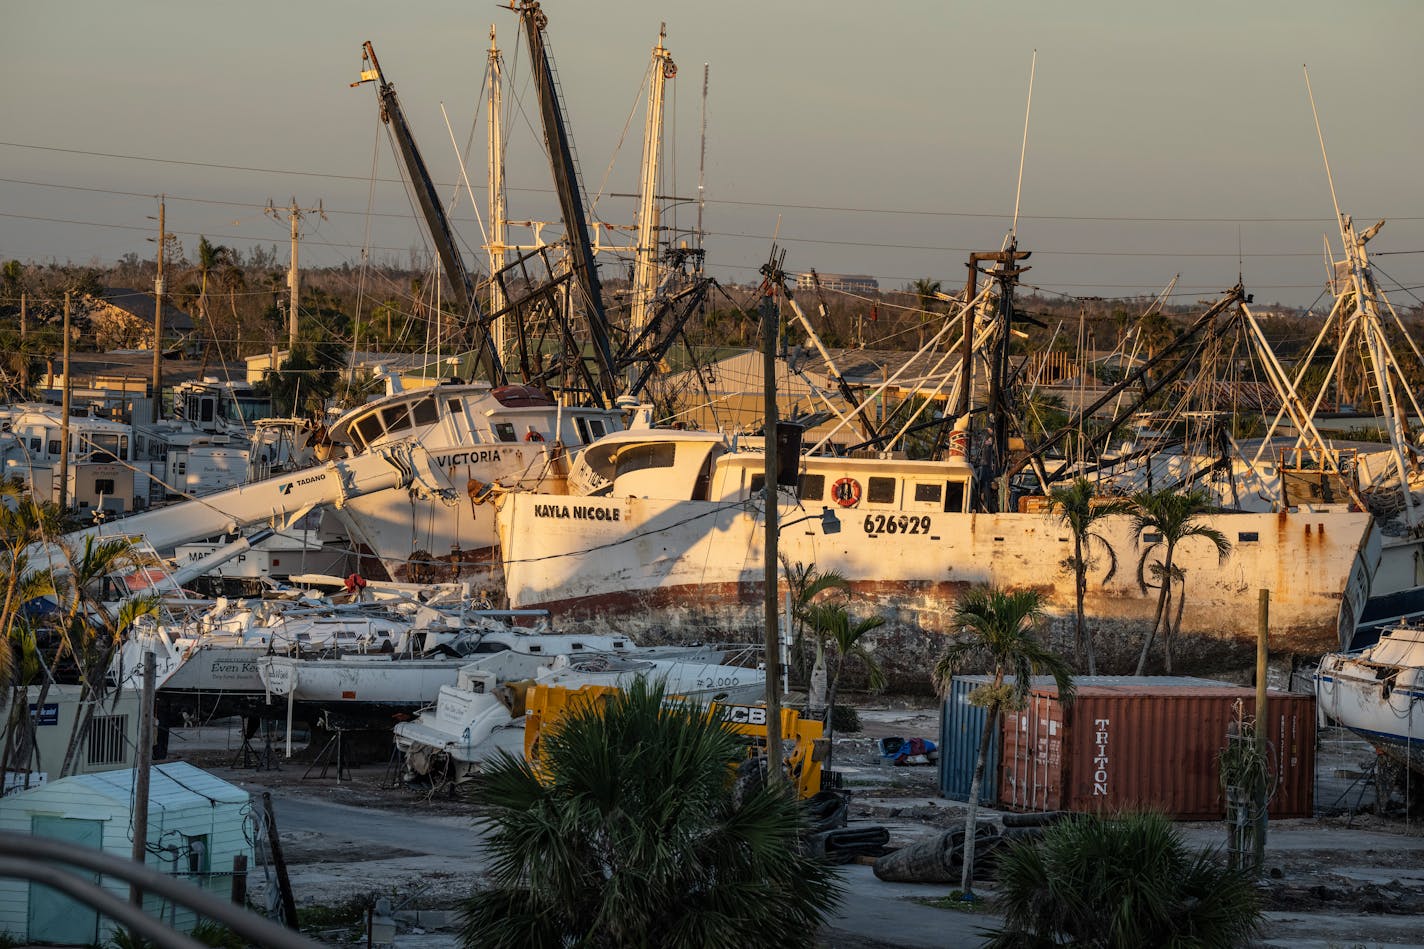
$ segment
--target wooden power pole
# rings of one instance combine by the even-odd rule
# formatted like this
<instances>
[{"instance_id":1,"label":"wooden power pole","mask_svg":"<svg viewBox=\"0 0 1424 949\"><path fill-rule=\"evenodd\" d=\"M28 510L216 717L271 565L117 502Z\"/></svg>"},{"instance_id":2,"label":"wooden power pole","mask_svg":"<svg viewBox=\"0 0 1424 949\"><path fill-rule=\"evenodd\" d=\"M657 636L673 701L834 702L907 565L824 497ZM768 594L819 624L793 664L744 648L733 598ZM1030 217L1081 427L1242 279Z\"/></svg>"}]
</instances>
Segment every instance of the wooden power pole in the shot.
<instances>
[{"instance_id":1,"label":"wooden power pole","mask_svg":"<svg viewBox=\"0 0 1424 949\"><path fill-rule=\"evenodd\" d=\"M62 351L62 387L60 437L61 447L59 463L59 485L58 502L61 513L68 510L68 488L70 441L71 385L70 376L71 320L71 291L66 290L64 304Z\"/></svg>"},{"instance_id":2,"label":"wooden power pole","mask_svg":"<svg viewBox=\"0 0 1424 949\"><path fill-rule=\"evenodd\" d=\"M288 331L289 361L295 349L298 337L299 309L299 226L303 217L308 214L318 214L324 221L326 218L320 201L315 208L300 208L293 196L288 207L284 209L276 209L269 200L267 213L275 219L280 219L282 212L286 213L290 227L290 262L288 274Z\"/></svg>"},{"instance_id":3,"label":"wooden power pole","mask_svg":"<svg viewBox=\"0 0 1424 949\"><path fill-rule=\"evenodd\" d=\"M771 281L761 302L762 340L764 350L765 536L764 584L765 588L765 622L766 730L768 783L781 782L783 757L781 726L780 665L780 643L778 593L779 488L776 433L778 413L775 371L778 321Z\"/></svg>"},{"instance_id":4,"label":"wooden power pole","mask_svg":"<svg viewBox=\"0 0 1424 949\"><path fill-rule=\"evenodd\" d=\"M132 820L133 832L132 860L141 865L146 864L149 795L154 733L154 713L156 670L156 657L154 652L148 650L144 655L144 666L137 762L136 763ZM137 907L142 908L143 892L137 883L130 885L130 903Z\"/></svg>"},{"instance_id":5,"label":"wooden power pole","mask_svg":"<svg viewBox=\"0 0 1424 949\"><path fill-rule=\"evenodd\" d=\"M153 325L153 345L151 422L156 423L160 421L162 404L162 349L163 327L163 304L165 292L164 261L167 234L165 228L165 196L160 195L159 228L157 251L157 270L155 282L155 311Z\"/></svg>"}]
</instances>

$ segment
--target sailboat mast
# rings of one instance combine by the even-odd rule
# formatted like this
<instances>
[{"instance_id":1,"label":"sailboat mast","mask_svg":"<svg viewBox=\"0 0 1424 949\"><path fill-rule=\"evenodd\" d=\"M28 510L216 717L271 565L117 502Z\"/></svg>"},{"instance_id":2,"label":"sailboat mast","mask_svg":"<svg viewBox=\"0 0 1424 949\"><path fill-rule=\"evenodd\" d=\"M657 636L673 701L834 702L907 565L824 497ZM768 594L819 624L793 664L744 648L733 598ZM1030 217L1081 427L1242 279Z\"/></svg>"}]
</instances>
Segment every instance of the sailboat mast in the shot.
<instances>
[{"instance_id":1,"label":"sailboat mast","mask_svg":"<svg viewBox=\"0 0 1424 949\"><path fill-rule=\"evenodd\" d=\"M489 304L491 314L498 313L505 307L503 287L494 276L504 268L506 244L506 219L503 146L502 137L502 58L496 43L496 31L493 23L490 28L490 45L488 55L488 187L489 203L488 214L490 223L488 251L491 275ZM498 317L490 328L494 348L502 361L507 354L506 317Z\"/></svg>"},{"instance_id":2,"label":"sailboat mast","mask_svg":"<svg viewBox=\"0 0 1424 949\"><path fill-rule=\"evenodd\" d=\"M658 283L659 211L657 201L666 80L676 75L676 67L663 44L666 36L666 26L662 23L657 45L653 48L645 128L638 220L638 242L636 251L630 326L631 338L639 338L649 322L649 314Z\"/></svg>"}]
</instances>

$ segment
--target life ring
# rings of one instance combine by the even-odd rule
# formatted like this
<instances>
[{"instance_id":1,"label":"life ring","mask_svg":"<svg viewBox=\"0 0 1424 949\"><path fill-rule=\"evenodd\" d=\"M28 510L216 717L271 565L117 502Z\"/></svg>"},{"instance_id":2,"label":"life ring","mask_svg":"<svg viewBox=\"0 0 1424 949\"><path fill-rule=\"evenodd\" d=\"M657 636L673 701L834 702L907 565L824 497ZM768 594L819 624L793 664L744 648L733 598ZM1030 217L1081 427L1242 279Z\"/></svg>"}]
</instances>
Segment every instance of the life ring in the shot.
<instances>
[{"instance_id":1,"label":"life ring","mask_svg":"<svg viewBox=\"0 0 1424 949\"><path fill-rule=\"evenodd\" d=\"M544 442L545 438L542 434L530 427L527 431L525 437L525 441L530 442Z\"/></svg>"},{"instance_id":2,"label":"life ring","mask_svg":"<svg viewBox=\"0 0 1424 949\"><path fill-rule=\"evenodd\" d=\"M832 486L832 497L838 505L848 508L853 507L858 503L861 497L861 487L858 481L852 478L847 477L837 480Z\"/></svg>"}]
</instances>

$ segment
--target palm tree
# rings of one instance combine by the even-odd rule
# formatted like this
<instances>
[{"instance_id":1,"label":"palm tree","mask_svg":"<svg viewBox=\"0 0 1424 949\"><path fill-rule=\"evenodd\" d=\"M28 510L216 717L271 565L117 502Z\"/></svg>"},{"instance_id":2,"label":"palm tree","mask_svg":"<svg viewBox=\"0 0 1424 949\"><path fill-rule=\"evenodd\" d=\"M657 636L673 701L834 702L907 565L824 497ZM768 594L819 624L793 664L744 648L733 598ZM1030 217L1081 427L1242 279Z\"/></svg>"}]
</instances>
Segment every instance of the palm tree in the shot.
<instances>
[{"instance_id":1,"label":"palm tree","mask_svg":"<svg viewBox=\"0 0 1424 949\"><path fill-rule=\"evenodd\" d=\"M844 595L848 590L850 585L840 574L830 571L819 571L814 564L793 563L782 553L781 558L782 570L791 593L793 630L791 655L798 668L797 675L808 672L805 651L805 632L811 607L826 594ZM817 641L817 663L821 658L821 643Z\"/></svg>"},{"instance_id":2,"label":"palm tree","mask_svg":"<svg viewBox=\"0 0 1424 949\"><path fill-rule=\"evenodd\" d=\"M887 618L879 615L866 617L854 622L842 602L815 603L810 609L808 617L817 638L817 666L827 661L825 655L828 646L835 657L826 673L827 693L825 700L828 748L826 768L830 766L834 735L834 712L840 678L848 662L856 660L866 667L870 689L877 691L885 686L886 680L883 670L863 640L867 634L885 624Z\"/></svg>"},{"instance_id":3,"label":"palm tree","mask_svg":"<svg viewBox=\"0 0 1424 949\"><path fill-rule=\"evenodd\" d=\"M941 693L948 693L953 676L978 659L992 668L993 682L971 692L970 701L986 708L985 725L981 735L968 802L961 887L967 899L972 899L974 851L978 802L991 738L999 727L1003 710L1021 708L1027 699L1034 674L1053 675L1062 703L1071 704L1074 692L1070 667L1063 659L1040 642L1035 633L1044 616L1042 594L1033 590L1010 592L983 586L969 589L959 599L952 619L958 633L935 665L934 676Z\"/></svg>"},{"instance_id":4,"label":"palm tree","mask_svg":"<svg viewBox=\"0 0 1424 949\"><path fill-rule=\"evenodd\" d=\"M230 260L230 251L224 246L211 244L205 236L201 236L198 248L198 259L194 269L200 277L200 285L197 303L199 313L204 320L217 350L218 362L223 362L221 343L207 306L207 293L209 277L217 273L221 267Z\"/></svg>"},{"instance_id":5,"label":"palm tree","mask_svg":"<svg viewBox=\"0 0 1424 949\"><path fill-rule=\"evenodd\" d=\"M688 702L666 698L662 686L641 679L604 701L575 705L556 727L541 734L539 765L500 752L474 783L473 799L489 832L490 884L466 901L462 943L471 949L582 946L593 947L812 946L822 920L838 901L840 888L833 866L799 851L804 811L780 784L766 783L738 794L732 766L746 754L729 724Z\"/></svg>"},{"instance_id":6,"label":"palm tree","mask_svg":"<svg viewBox=\"0 0 1424 949\"><path fill-rule=\"evenodd\" d=\"M1093 946L1107 949L1183 945L1214 949L1252 944L1262 925L1260 899L1247 873L1223 865L1215 849L1191 850L1170 820L1158 813L1128 813L1114 816L1076 815L1045 828L1041 841L1016 843L1000 855L996 874L999 891L996 907L1006 917L1003 928L991 933L990 947L1057 946Z\"/></svg>"},{"instance_id":7,"label":"palm tree","mask_svg":"<svg viewBox=\"0 0 1424 949\"><path fill-rule=\"evenodd\" d=\"M941 281L928 278L918 278L910 285L910 290L917 297L919 308L924 314L919 319L918 331L919 333L918 348L923 348L925 328L934 305L938 300L937 294L941 291L942 287Z\"/></svg>"},{"instance_id":8,"label":"palm tree","mask_svg":"<svg viewBox=\"0 0 1424 949\"><path fill-rule=\"evenodd\" d=\"M1162 633L1166 672L1172 673L1171 645L1173 626L1170 609L1174 586L1180 589L1179 595L1184 598L1184 572L1173 563L1178 546L1190 538L1203 538L1216 547L1219 563L1224 563L1231 551L1231 544L1220 530L1200 520L1212 507L1208 493L1198 488L1183 493L1169 488L1153 492L1138 492L1131 499L1136 537L1149 532L1158 536L1142 552L1138 565L1138 582L1144 593L1151 585L1146 581L1149 573L1158 580L1159 597L1154 621L1144 640L1135 674L1143 676L1151 646L1158 631ZM1160 546L1163 558L1149 564L1149 558ZM1184 599L1178 603L1178 626Z\"/></svg>"},{"instance_id":9,"label":"palm tree","mask_svg":"<svg viewBox=\"0 0 1424 949\"><path fill-rule=\"evenodd\" d=\"M1050 490L1048 512L1071 531L1074 543L1073 555L1063 561L1063 565L1074 571L1075 580L1075 644L1080 658L1086 656L1088 675L1097 675L1093 639L1086 629L1084 604L1088 573L1094 562L1092 554L1095 545L1105 553L1109 566L1101 581L1104 585L1116 574L1117 558L1114 548L1096 528L1107 517L1127 513L1132 507L1126 499L1098 498L1093 485L1086 477L1080 477L1067 486L1056 486Z\"/></svg>"}]
</instances>

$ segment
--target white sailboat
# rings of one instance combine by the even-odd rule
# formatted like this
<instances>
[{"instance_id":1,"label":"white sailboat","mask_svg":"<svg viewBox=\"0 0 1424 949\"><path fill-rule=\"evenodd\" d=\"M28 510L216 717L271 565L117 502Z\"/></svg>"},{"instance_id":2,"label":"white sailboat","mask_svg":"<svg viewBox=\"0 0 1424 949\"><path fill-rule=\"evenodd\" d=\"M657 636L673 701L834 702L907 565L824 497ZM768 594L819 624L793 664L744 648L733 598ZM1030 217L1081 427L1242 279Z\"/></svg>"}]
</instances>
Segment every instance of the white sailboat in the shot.
<instances>
[{"instance_id":1,"label":"white sailboat","mask_svg":"<svg viewBox=\"0 0 1424 949\"><path fill-rule=\"evenodd\" d=\"M1315 681L1320 712L1364 738L1382 752L1424 776L1424 629L1401 627L1385 632L1376 644L1362 650L1325 655L1317 671Z\"/></svg>"},{"instance_id":2,"label":"white sailboat","mask_svg":"<svg viewBox=\"0 0 1424 949\"><path fill-rule=\"evenodd\" d=\"M408 772L463 782L478 772L483 762L501 750L520 757L524 751L523 691L531 684L576 689L590 685L626 688L639 676L661 684L667 694L685 697L697 703L753 703L765 697L765 675L761 670L719 663L718 656L695 652L678 658L653 659L624 655L561 656L532 663L524 655L506 653L482 658L461 668L455 684L442 686L433 707L424 710L413 720L394 726L396 748L404 754Z\"/></svg>"}]
</instances>

